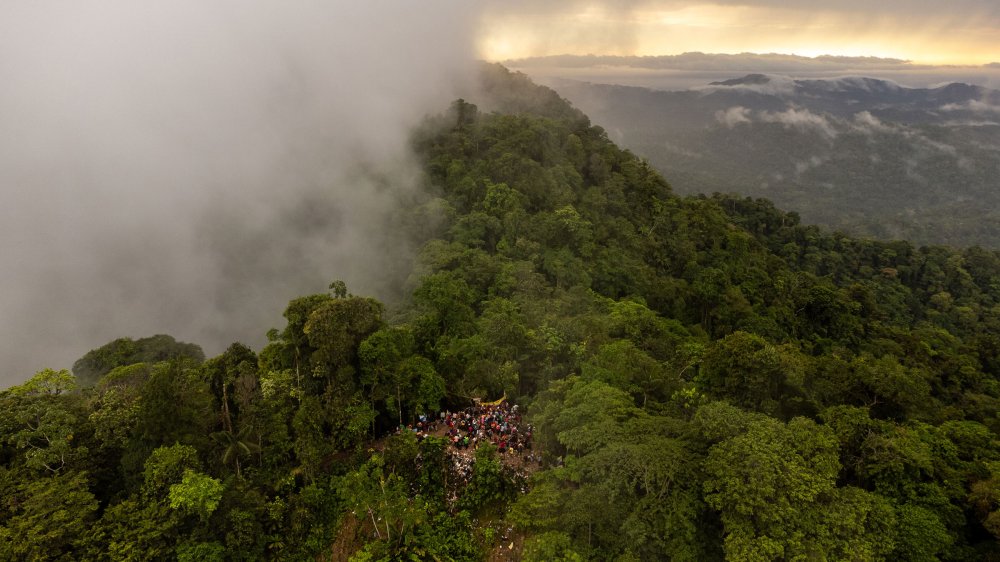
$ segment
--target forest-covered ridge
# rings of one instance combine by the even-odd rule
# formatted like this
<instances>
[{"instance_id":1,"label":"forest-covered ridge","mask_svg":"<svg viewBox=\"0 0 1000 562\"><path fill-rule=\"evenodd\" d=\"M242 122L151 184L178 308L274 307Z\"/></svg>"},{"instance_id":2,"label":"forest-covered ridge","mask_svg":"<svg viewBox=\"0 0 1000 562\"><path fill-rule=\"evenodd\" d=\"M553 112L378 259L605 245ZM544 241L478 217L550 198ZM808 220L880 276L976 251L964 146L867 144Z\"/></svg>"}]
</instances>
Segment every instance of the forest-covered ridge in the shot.
<instances>
[{"instance_id":1,"label":"forest-covered ridge","mask_svg":"<svg viewBox=\"0 0 1000 562\"><path fill-rule=\"evenodd\" d=\"M768 198L784 209L798 211L805 221L867 237L911 240L918 244L944 244L959 248L976 244L993 249L1000 248L995 179L999 171L1000 126L994 118L1000 105L1000 91L958 82L931 88L913 88L867 75L819 79L798 79L783 75L735 74L733 78L702 83L689 89L666 90L555 79L556 88L614 134L612 138L648 160L670 179L679 194L721 191Z\"/></svg>"},{"instance_id":2,"label":"forest-covered ridge","mask_svg":"<svg viewBox=\"0 0 1000 562\"><path fill-rule=\"evenodd\" d=\"M1000 530L1000 256L996 252L855 239L807 225L764 200L725 195L679 197L650 165L609 141L607 134L554 93L496 65L484 69L482 93L454 102L415 131L411 143L425 170L423 195L401 204L396 224L421 242L408 284L412 297L393 311L337 281L325 292L294 299L259 352L237 343L215 358L166 336L117 340L82 357L71 372L47 370L0 395L0 559L357 560L787 560L996 560ZM456 478L447 441L393 430L424 415L466 407L471 398L505 396L526 411L546 468L533 476L525 490L496 450L484 445L467 480Z\"/></svg>"}]
</instances>

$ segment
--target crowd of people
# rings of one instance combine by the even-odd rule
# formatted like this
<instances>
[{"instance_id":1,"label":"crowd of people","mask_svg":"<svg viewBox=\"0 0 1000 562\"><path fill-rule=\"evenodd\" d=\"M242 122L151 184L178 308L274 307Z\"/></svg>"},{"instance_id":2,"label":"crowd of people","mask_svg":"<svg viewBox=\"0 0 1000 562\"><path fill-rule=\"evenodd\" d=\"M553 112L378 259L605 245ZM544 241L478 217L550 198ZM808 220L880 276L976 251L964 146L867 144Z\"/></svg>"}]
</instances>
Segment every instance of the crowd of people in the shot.
<instances>
[{"instance_id":1,"label":"crowd of people","mask_svg":"<svg viewBox=\"0 0 1000 562\"><path fill-rule=\"evenodd\" d=\"M529 474L542 466L542 454L532 450L533 426L524 423L518 406L509 404L505 399L494 403L477 404L456 412L442 411L435 415L421 415L414 424L406 426L400 425L397 432L413 432L419 441L431 436L446 438L451 444L450 471L460 485L449 492L449 502L457 501L458 488L468 484L472 477L476 460L475 451L482 443L489 442L495 446L502 462L525 492Z\"/></svg>"},{"instance_id":2,"label":"crowd of people","mask_svg":"<svg viewBox=\"0 0 1000 562\"><path fill-rule=\"evenodd\" d=\"M414 432L418 439L443 432L444 437L448 439L456 449L464 450L468 449L475 450L481 444L488 441L494 444L501 455L509 454L523 457L526 461L534 460L535 455L531 454L533 427L529 424L522 424L522 416L517 405L511 405L502 399L499 403L477 404L458 412L442 411L436 416L421 415L415 425L400 427L400 431L406 430Z\"/></svg>"},{"instance_id":3,"label":"crowd of people","mask_svg":"<svg viewBox=\"0 0 1000 562\"><path fill-rule=\"evenodd\" d=\"M445 433L455 447L462 449L476 449L481 443L488 441L494 444L501 455L508 453L523 456L526 451L530 451L532 444L532 429L530 425L522 426L522 418L517 405L510 406L506 401L502 401L497 405L476 405L459 412L441 412L439 421L447 428Z\"/></svg>"}]
</instances>

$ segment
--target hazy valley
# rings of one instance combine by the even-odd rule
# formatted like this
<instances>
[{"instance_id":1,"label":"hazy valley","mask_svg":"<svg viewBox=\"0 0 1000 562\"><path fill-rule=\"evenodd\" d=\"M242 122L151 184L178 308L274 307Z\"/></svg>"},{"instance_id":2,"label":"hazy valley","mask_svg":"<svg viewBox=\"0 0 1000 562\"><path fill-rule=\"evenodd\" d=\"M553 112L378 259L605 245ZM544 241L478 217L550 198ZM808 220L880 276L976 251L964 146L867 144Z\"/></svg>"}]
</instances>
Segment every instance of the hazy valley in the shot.
<instances>
[{"instance_id":1,"label":"hazy valley","mask_svg":"<svg viewBox=\"0 0 1000 562\"><path fill-rule=\"evenodd\" d=\"M585 83L572 80L552 80L554 87L609 131L609 136L653 163L681 194L730 192L771 199L782 208L799 213L805 221L861 235L934 244L1000 246L1000 92L983 87L954 83L933 88L909 88L890 81L859 77L796 80L780 75L751 74L680 91L665 91L618 85Z\"/></svg>"}]
</instances>

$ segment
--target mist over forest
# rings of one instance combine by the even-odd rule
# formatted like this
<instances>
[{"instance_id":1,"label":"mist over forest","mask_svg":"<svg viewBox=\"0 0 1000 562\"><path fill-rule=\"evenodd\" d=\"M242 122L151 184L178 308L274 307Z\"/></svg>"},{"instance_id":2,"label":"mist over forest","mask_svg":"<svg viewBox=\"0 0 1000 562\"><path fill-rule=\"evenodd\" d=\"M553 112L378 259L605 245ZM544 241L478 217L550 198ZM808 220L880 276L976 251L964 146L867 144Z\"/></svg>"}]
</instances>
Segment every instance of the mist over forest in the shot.
<instances>
[{"instance_id":1,"label":"mist over forest","mask_svg":"<svg viewBox=\"0 0 1000 562\"><path fill-rule=\"evenodd\" d=\"M267 2L174 3L168 6L136 6L125 1L11 4L0 7L0 69L8 79L0 97L0 186L0 248L9 265L1 271L0 386L16 382L45 366L67 366L89 348L121 335L167 333L217 351L233 339L262 345L261 326L276 324L283 301L339 278L391 302L406 281L399 265L413 257L410 241L396 237L394 215L418 189L407 133L442 100L466 93L484 19L505 20L513 11L538 19L582 4L573 0L543 7L519 1L504 7L479 3L393 7L304 5L282 8ZM707 55L692 53L670 57L551 57L511 61L536 76L565 77L660 87L700 84L728 77L738 68L750 71L790 70L821 76L853 70L918 76L924 82L977 72L985 83L995 79L996 68L952 69L914 65L895 59L769 55ZM618 29L602 39L615 49L629 46L635 37Z\"/></svg>"},{"instance_id":2,"label":"mist over forest","mask_svg":"<svg viewBox=\"0 0 1000 562\"><path fill-rule=\"evenodd\" d=\"M605 130L556 94L497 64L477 70L475 97L451 100L413 129L410 139L422 189L392 223L415 244L402 298L393 307L342 281L290 300L259 352L237 341L218 354L167 335L116 338L89 351L68 370L44 369L0 395L0 559L330 560L359 562L407 560L743 560L747 559L996 560L1000 533L1000 254L977 247L962 249L855 238L809 225L769 201L736 195L679 196L650 163L613 144Z\"/></svg>"},{"instance_id":3,"label":"mist over forest","mask_svg":"<svg viewBox=\"0 0 1000 562\"><path fill-rule=\"evenodd\" d=\"M6 260L0 272L0 386L11 385L45 366L67 367L89 349L121 335L169 333L217 352L234 339L261 346L267 327L278 324L283 304L293 296L326 287L333 278L343 278L360 291L392 300L401 280L400 263L411 257L407 241L395 238L392 213L418 185L407 142L410 129L467 81L473 57L472 8L439 4L387 6L306 3L293 6L267 2L197 2L184 0L158 6L124 1L5 3L0 9L0 128L0 253Z\"/></svg>"},{"instance_id":4,"label":"mist over forest","mask_svg":"<svg viewBox=\"0 0 1000 562\"><path fill-rule=\"evenodd\" d=\"M123 1L43 2L0 6L0 181L0 468L0 560L117 560L395 562L399 560L484 561L1000 560L1000 251L983 245L924 243L923 233L966 242L1000 230L992 193L1000 163L1000 92L962 84L913 89L865 76L802 80L753 72L682 92L571 82L559 92L479 56L586 43L608 53L632 51L665 25L679 32L670 38L756 36L759 23L802 34L869 19L858 38L921 23L925 38L948 10L963 9L948 25L966 33L947 45L953 57L1000 24L993 0L842 2L760 0L697 5L667 1L357 5L178 2L154 8ZM908 72L910 63L894 58L687 54L629 61L692 68L736 64L878 67ZM901 223L859 236L828 228L893 212L931 203L923 230ZM785 202L819 203L812 219L730 182L719 172L730 172ZM559 60L615 62L620 56L573 56ZM622 110L632 129L611 123L612 109ZM640 153L642 146L668 150L662 160Z\"/></svg>"}]
</instances>

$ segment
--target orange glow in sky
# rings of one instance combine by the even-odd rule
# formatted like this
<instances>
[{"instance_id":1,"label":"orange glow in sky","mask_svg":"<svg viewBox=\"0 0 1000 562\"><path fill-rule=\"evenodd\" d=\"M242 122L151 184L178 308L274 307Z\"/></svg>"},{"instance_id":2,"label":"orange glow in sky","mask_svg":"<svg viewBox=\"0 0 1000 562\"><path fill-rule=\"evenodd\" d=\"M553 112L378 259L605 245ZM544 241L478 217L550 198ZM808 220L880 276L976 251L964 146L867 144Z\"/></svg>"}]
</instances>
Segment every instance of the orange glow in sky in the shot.
<instances>
[{"instance_id":1,"label":"orange glow in sky","mask_svg":"<svg viewBox=\"0 0 1000 562\"><path fill-rule=\"evenodd\" d=\"M974 14L918 17L904 12L788 9L771 6L638 2L638 6L625 10L606 3L564 3L564 10L509 12L490 11L484 19L479 44L480 56L490 61L561 54L668 55L694 51L710 53L782 53L813 57L821 55L864 56L905 59L917 64L955 64L978 65L1000 60L1000 30L992 25L993 17L978 17Z\"/></svg>"}]
</instances>

